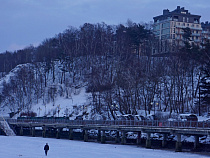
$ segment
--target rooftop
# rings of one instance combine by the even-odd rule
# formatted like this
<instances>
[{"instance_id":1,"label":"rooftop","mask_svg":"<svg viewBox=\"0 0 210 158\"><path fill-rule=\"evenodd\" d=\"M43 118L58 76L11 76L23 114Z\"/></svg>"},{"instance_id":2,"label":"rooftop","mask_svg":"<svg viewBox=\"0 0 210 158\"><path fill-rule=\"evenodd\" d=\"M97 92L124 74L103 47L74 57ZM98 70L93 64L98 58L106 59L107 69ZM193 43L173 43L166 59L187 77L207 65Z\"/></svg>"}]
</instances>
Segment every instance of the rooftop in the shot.
<instances>
[{"instance_id":1,"label":"rooftop","mask_svg":"<svg viewBox=\"0 0 210 158\"><path fill-rule=\"evenodd\" d=\"M177 16L179 15L185 17L194 17L198 19L200 19L201 16L199 15L194 15L192 14L187 10L183 7L177 6L177 8L175 10L171 11L167 10L169 9L165 9L164 8L163 13L164 14L154 17L153 18L155 22L158 18L159 19L163 20L169 17L171 17L177 15Z\"/></svg>"}]
</instances>

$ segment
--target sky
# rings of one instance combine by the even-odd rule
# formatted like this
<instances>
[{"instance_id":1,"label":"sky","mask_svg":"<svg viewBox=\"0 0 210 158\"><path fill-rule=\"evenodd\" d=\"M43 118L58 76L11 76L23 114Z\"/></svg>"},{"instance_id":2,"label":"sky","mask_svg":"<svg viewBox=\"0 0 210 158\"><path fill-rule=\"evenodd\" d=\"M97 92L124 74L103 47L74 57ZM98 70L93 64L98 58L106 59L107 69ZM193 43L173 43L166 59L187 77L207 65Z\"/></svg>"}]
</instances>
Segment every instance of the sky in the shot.
<instances>
[{"instance_id":1,"label":"sky","mask_svg":"<svg viewBox=\"0 0 210 158\"><path fill-rule=\"evenodd\" d=\"M92 24L104 22L111 25L125 24L128 19L129 19L137 23L153 21L153 17L162 14L163 9L169 9L170 11L174 10L178 6L185 7L192 14L201 15L201 22L210 21L210 0L0 0L0 53L22 49L30 45L37 46L43 41L48 38L54 37L57 34L61 33L70 26L76 27L78 28L85 23L92 23Z\"/></svg>"},{"instance_id":2,"label":"sky","mask_svg":"<svg viewBox=\"0 0 210 158\"><path fill-rule=\"evenodd\" d=\"M172 158L207 158L208 156L196 154L193 154L185 152L179 152L169 151L163 150L149 149L144 148L133 145L106 144L95 143L91 142L87 142L72 140L59 139L51 138L31 137L17 136L0 136L0 157L3 158L42 158L46 157L43 149L45 144L48 143L50 148L47 157L50 158L65 158L69 157L74 158L88 158L86 157L95 158Z\"/></svg>"}]
</instances>

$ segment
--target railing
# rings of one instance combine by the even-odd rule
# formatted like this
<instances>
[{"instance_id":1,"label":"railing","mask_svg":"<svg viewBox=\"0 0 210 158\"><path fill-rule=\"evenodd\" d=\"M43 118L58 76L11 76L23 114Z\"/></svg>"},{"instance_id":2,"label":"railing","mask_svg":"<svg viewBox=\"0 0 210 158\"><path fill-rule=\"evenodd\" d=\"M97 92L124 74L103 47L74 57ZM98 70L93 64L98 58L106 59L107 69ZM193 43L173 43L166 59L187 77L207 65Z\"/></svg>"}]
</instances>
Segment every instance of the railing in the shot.
<instances>
[{"instance_id":1,"label":"railing","mask_svg":"<svg viewBox=\"0 0 210 158\"><path fill-rule=\"evenodd\" d=\"M197 27L193 26L195 27L191 26L187 26L191 29L196 30L201 30L202 32L202 28L201 27ZM176 28L186 28L186 26L176 25Z\"/></svg>"},{"instance_id":2,"label":"railing","mask_svg":"<svg viewBox=\"0 0 210 158\"><path fill-rule=\"evenodd\" d=\"M210 122L206 121L201 122L195 121L172 121L148 120L141 120L143 121L135 120L78 120L58 119L23 119L19 120L15 119L7 119L8 123L31 123L36 124L40 123L49 124L61 124L76 125L80 125L82 126L87 125L91 125L110 126L117 126L144 127L144 126L149 127L157 127L174 128L172 127L179 128L205 128L203 129L209 128L210 130Z\"/></svg>"}]
</instances>

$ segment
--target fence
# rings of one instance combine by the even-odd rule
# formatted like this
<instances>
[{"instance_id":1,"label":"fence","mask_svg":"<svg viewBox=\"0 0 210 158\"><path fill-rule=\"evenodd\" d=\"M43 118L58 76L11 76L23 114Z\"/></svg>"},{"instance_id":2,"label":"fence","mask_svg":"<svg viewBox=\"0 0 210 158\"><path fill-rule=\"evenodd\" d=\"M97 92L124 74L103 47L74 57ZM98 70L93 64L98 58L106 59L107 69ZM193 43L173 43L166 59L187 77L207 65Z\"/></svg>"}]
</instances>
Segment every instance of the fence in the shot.
<instances>
[{"instance_id":1,"label":"fence","mask_svg":"<svg viewBox=\"0 0 210 158\"><path fill-rule=\"evenodd\" d=\"M90 125L117 126L124 126L141 127L145 126L150 127L160 127L181 128L210 128L210 122L208 121L199 122L197 121L171 121L149 120L141 120L143 121L135 120L78 120L58 119L53 119L55 118L46 119L44 118L40 119L32 118L34 119L26 118L24 119L8 119L7 121L10 123L39 123L56 124L60 124L64 123L70 125Z\"/></svg>"}]
</instances>

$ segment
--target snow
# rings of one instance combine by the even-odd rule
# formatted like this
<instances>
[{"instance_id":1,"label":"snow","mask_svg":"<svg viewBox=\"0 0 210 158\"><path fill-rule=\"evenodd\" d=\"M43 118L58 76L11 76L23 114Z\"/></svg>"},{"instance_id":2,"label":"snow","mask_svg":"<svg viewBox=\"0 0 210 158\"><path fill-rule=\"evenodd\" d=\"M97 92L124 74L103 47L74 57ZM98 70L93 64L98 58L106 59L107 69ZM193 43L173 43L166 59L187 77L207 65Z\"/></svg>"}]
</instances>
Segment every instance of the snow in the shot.
<instances>
[{"instance_id":1,"label":"snow","mask_svg":"<svg viewBox=\"0 0 210 158\"><path fill-rule=\"evenodd\" d=\"M103 144L91 142L87 142L71 140L58 139L48 138L35 137L7 136L0 136L0 157L3 158L42 158L46 157L43 149L45 144L48 143L50 147L47 157L52 158L65 158L69 157L74 158L128 158L139 158L137 157L146 158L167 158L171 157L176 158L204 158L208 156L206 156L195 154L180 152L169 151L149 149L144 148L133 145L125 145L107 144Z\"/></svg>"},{"instance_id":2,"label":"snow","mask_svg":"<svg viewBox=\"0 0 210 158\"><path fill-rule=\"evenodd\" d=\"M7 74L7 75L0 79L0 94L3 88L3 82L9 83L12 78L16 75L17 71L23 67L27 66L29 64L22 64L18 65L13 69L8 73L10 74Z\"/></svg>"},{"instance_id":3,"label":"snow","mask_svg":"<svg viewBox=\"0 0 210 158\"><path fill-rule=\"evenodd\" d=\"M80 158L85 158L89 157L93 158L97 157L104 158L108 157L111 158L129 158L136 157L161 158L172 157L176 158L183 157L187 158L202 157L206 157L188 153L179 153L160 150L147 149L138 147L137 146L105 144L87 142L64 140L53 139L47 138L40 138L12 136L8 137L4 136L0 136L0 158L15 158L19 157L28 158L38 158L45 157L44 153L43 148L46 142L50 144L50 149L48 157L53 158L73 157ZM64 116L67 114L73 114L71 119L75 119L76 115L81 115L85 111L91 114L92 107L88 101L89 96L90 94L86 93L84 87L77 89L72 89L70 95L69 93L69 98L63 97L56 97L54 103L52 102L43 104L42 100L40 98L39 103L33 105L31 111L36 112L38 116L45 116L43 115L52 116ZM9 83L11 79L15 77L16 71L22 66L28 66L26 65L19 65L7 75L4 78L0 79L0 94L3 87L3 82ZM12 111L7 107L0 107L0 115L4 117L8 117L8 113ZM194 137L182 136L182 141L194 142ZM206 143L210 142L209 139L205 136L199 139L201 143ZM197 118L200 121L204 121L210 118L205 116L201 116ZM145 110L138 110L138 115L145 115ZM133 133L129 133L130 137L133 137ZM143 133L143 137L147 137L145 133ZM159 138L157 134L154 134L157 138ZM164 115L169 115L168 113L164 113ZM85 119L93 119L89 117ZM153 114L154 110L150 112ZM96 117L100 118L99 116L95 115ZM120 115L122 113L117 113ZM93 133L96 131L92 131Z\"/></svg>"},{"instance_id":4,"label":"snow","mask_svg":"<svg viewBox=\"0 0 210 158\"><path fill-rule=\"evenodd\" d=\"M72 113L73 109L73 105L74 106L78 107L81 113L83 112L84 108L83 104L87 106L88 102L87 101L88 95L85 91L85 88L80 88L82 89L78 89L79 92L76 92L71 95L71 98L67 98L59 97L55 99L54 106L52 102L51 102L45 105L42 104L44 103L40 103L35 105L34 104L31 110L32 111L37 113L37 116L44 116L46 115L51 116L53 115L53 111L56 111L56 115L58 118L58 114L57 112L59 107L60 113L59 111L59 116L65 116L65 113L69 114ZM64 111L68 110L67 111L67 112Z\"/></svg>"},{"instance_id":5,"label":"snow","mask_svg":"<svg viewBox=\"0 0 210 158\"><path fill-rule=\"evenodd\" d=\"M198 121L202 122L203 121L207 121L209 118L210 120L209 116L196 116L198 117Z\"/></svg>"}]
</instances>

